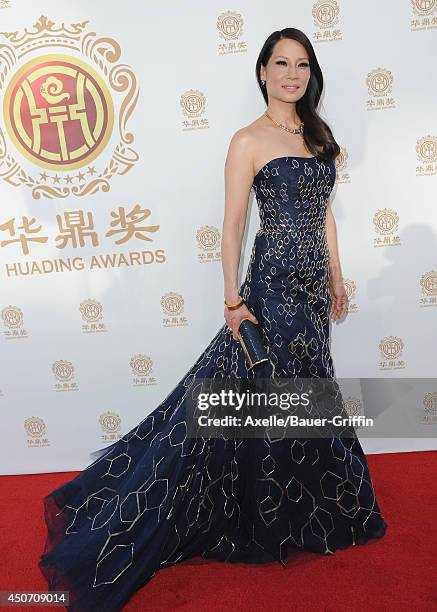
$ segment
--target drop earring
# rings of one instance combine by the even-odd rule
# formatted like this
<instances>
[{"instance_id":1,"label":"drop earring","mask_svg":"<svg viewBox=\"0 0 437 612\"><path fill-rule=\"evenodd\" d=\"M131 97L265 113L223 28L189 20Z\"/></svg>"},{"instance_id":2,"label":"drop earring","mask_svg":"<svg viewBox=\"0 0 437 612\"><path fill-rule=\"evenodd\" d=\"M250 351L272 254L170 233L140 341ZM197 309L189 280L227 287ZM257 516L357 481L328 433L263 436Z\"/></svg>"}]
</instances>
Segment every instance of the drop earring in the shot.
<instances>
[{"instance_id":1,"label":"drop earring","mask_svg":"<svg viewBox=\"0 0 437 612\"><path fill-rule=\"evenodd\" d=\"M265 80L261 80L261 83L264 87L265 84Z\"/></svg>"}]
</instances>

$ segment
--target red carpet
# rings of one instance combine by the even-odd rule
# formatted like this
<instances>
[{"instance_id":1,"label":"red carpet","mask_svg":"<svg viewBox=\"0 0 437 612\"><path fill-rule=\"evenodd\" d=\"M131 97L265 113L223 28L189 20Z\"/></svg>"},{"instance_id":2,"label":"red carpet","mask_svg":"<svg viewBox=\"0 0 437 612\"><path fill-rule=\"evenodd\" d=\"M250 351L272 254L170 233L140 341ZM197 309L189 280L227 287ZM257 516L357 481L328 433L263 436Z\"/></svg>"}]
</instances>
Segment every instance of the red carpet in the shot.
<instances>
[{"instance_id":1,"label":"red carpet","mask_svg":"<svg viewBox=\"0 0 437 612\"><path fill-rule=\"evenodd\" d=\"M436 489L437 451L367 455L378 500L388 525L387 535L382 539L325 556L298 551L285 569L277 563L262 565L226 564L196 558L159 571L144 588L136 592L123 610L155 612L173 611L194 612L209 610L234 612L251 610L344 612L393 611L425 612L437 609L436 573L437 569L437 493ZM42 496L74 476L76 472L65 473L1 477L2 491L0 498L0 550L2 561L0 590L45 590L47 586L36 563L44 546L45 532L42 513ZM47 606L18 609L48 610Z\"/></svg>"}]
</instances>

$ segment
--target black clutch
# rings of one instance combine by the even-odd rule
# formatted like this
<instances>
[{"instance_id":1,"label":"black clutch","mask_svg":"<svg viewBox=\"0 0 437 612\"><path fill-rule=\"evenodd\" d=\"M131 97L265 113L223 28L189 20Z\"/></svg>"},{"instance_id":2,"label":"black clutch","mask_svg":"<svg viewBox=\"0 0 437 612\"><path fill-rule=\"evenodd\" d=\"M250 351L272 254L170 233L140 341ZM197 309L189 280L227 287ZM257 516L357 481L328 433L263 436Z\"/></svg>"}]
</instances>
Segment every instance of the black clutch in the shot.
<instances>
[{"instance_id":1,"label":"black clutch","mask_svg":"<svg viewBox=\"0 0 437 612\"><path fill-rule=\"evenodd\" d=\"M248 319L244 319L240 324L237 336L241 344L247 359L249 369L261 363L269 361L267 354L261 335L255 323Z\"/></svg>"}]
</instances>

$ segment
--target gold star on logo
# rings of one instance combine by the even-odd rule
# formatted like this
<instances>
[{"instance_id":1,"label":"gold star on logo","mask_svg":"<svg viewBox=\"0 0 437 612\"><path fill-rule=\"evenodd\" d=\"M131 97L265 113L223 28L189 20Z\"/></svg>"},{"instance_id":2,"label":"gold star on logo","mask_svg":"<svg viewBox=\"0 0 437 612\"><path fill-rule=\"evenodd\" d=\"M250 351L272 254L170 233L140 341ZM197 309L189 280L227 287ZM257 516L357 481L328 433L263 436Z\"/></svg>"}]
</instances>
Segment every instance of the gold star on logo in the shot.
<instances>
[{"instance_id":1,"label":"gold star on logo","mask_svg":"<svg viewBox=\"0 0 437 612\"><path fill-rule=\"evenodd\" d=\"M40 172L41 180L46 181L47 181L48 177L48 174L45 172L41 173Z\"/></svg>"},{"instance_id":2,"label":"gold star on logo","mask_svg":"<svg viewBox=\"0 0 437 612\"><path fill-rule=\"evenodd\" d=\"M78 172L77 176L78 180L85 180L85 174L80 172Z\"/></svg>"}]
</instances>

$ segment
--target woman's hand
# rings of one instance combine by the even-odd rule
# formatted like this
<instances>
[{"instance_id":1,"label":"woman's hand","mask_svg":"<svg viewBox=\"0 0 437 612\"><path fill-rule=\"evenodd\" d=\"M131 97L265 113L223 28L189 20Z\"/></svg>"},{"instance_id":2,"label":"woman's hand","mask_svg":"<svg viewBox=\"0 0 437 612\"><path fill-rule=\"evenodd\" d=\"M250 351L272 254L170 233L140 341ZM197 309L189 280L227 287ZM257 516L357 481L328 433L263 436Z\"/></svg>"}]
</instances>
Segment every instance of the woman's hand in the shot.
<instances>
[{"instance_id":1,"label":"woman's hand","mask_svg":"<svg viewBox=\"0 0 437 612\"><path fill-rule=\"evenodd\" d=\"M256 318L244 303L240 307L235 310L229 310L226 306L224 309L224 317L228 326L232 332L234 340L238 340L238 331L240 324L244 319L248 319L256 324L259 322Z\"/></svg>"},{"instance_id":2,"label":"woman's hand","mask_svg":"<svg viewBox=\"0 0 437 612\"><path fill-rule=\"evenodd\" d=\"M334 281L330 279L329 282L329 289L332 301L330 313L331 317L333 321L340 319L345 315L348 309L348 299L346 291L344 286L343 281Z\"/></svg>"}]
</instances>

